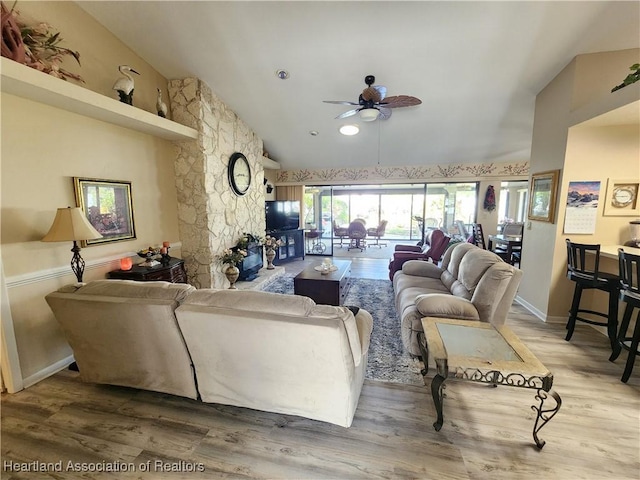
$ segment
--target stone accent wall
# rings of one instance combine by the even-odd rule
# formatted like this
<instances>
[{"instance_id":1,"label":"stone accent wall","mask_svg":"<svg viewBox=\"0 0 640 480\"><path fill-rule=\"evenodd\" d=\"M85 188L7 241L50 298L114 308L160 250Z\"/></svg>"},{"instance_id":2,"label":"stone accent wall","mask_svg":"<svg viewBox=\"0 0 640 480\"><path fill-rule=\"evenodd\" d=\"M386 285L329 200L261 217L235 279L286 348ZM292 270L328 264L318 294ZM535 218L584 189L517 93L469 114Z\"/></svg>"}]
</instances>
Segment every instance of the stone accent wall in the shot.
<instances>
[{"instance_id":1,"label":"stone accent wall","mask_svg":"<svg viewBox=\"0 0 640 480\"><path fill-rule=\"evenodd\" d=\"M188 282L198 288L227 288L228 284L218 257L224 249L235 245L244 231L264 237L265 227L264 208L265 194L263 186L264 171L261 163L263 143L235 113L217 97L205 83L195 77L169 81L169 94L174 121L198 129L199 135L196 141L176 142L177 154L175 165L175 172L178 203L178 216L183 255L187 269ZM229 185L227 169L230 156L235 152L242 152L249 161L252 172L251 186L245 196L236 196Z\"/></svg>"}]
</instances>

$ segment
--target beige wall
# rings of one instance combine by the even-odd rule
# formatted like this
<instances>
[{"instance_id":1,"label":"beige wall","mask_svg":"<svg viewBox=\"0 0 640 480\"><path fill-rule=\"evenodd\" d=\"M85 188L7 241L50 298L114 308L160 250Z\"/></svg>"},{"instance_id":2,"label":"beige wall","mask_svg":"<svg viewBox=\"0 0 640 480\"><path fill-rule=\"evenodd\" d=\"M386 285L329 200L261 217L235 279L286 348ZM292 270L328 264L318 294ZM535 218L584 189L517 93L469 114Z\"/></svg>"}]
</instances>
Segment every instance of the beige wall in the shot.
<instances>
[{"instance_id":1,"label":"beige wall","mask_svg":"<svg viewBox=\"0 0 640 480\"><path fill-rule=\"evenodd\" d=\"M636 217L603 215L608 178L622 179L627 178L640 179L640 139L638 127L626 125L605 127L574 127L569 130L564 177L560 191L560 199L567 199L569 181L600 181L600 200L597 211L597 219L594 233L589 235L565 235L562 228L567 204L561 200L558 210L559 227L552 278L552 286L549 297L548 316L563 316L569 310L571 297L575 284L566 278L566 237L581 243L598 243L604 245L620 245L629 239L629 221ZM600 292L586 292L584 296L584 308L589 308L590 301L594 302L591 306L602 311L606 311L607 294ZM618 273L616 267L612 273Z\"/></svg>"},{"instance_id":2,"label":"beige wall","mask_svg":"<svg viewBox=\"0 0 640 480\"><path fill-rule=\"evenodd\" d=\"M81 253L88 265L113 257L123 256L151 244L156 245L164 241L179 242L173 168L173 147L169 142L2 93L2 212L1 223L2 259L9 286L9 295L23 374L28 377L61 358L67 348L44 301L44 295L57 286L75 281L69 266L71 243L40 243L52 223L57 207L76 206L72 176L131 181L137 240L85 247ZM58 278L56 282L41 282L37 279L48 277L48 270L68 266L68 276ZM86 269L85 280L104 278L105 272L116 267L112 265ZM14 280L27 276L34 282L18 286Z\"/></svg>"},{"instance_id":3,"label":"beige wall","mask_svg":"<svg viewBox=\"0 0 640 480\"><path fill-rule=\"evenodd\" d=\"M72 243L40 243L54 218L56 208L75 204L72 176L132 181L137 240L83 248L81 253L87 264L85 280L104 278L106 272L116 268L118 259L150 244L156 245L164 241L179 242L173 160L176 155L170 142L3 93L0 97L2 118L1 129L1 252L23 378L34 381L43 373L72 354L44 300L46 294L64 284L75 282L70 266ZM166 87L166 80L71 2L19 2L20 10L53 25L61 31L66 45L81 51L82 68L77 69L87 81L86 87L110 96L119 60L134 65L142 74L134 99L134 105L144 105L153 112L156 85ZM180 256L179 248L170 253Z\"/></svg>"},{"instance_id":4,"label":"beige wall","mask_svg":"<svg viewBox=\"0 0 640 480\"><path fill-rule=\"evenodd\" d=\"M629 66L638 61L640 51L635 49L578 56L537 96L534 125L531 161L531 174L556 169L561 169L555 224L531 221L531 229L525 232L526 246L523 250L522 268L526 272L520 286L519 297L530 309L543 317L565 318L570 305L573 286L565 277L566 267L566 249L563 231L566 198L569 181L600 180L602 197L605 193L607 178L638 177L640 149L639 125L598 127L572 126L572 114L595 103L615 103L610 90L624 78ZM604 217L602 202L598 208L596 230L593 235L580 235L571 237L586 243L617 244L626 240L624 231L628 228L629 217Z\"/></svg>"},{"instance_id":5,"label":"beige wall","mask_svg":"<svg viewBox=\"0 0 640 480\"><path fill-rule=\"evenodd\" d=\"M81 75L85 82L81 86L114 99L118 99L118 95L112 88L119 76L118 65L130 65L141 75L133 75L135 83L133 102L135 107L157 114L155 106L158 88L162 89L164 102L169 105L167 91L167 80L156 71L139 56L115 37L104 27L73 2L67 1L19 1L16 7L23 19L30 25L40 22L49 23L54 31L59 31L63 40L60 45L79 52L81 65L80 67L71 56L66 58L63 66L70 71ZM126 16L126 6L122 6L122 11ZM4 2L9 7L14 2Z\"/></svg>"},{"instance_id":6,"label":"beige wall","mask_svg":"<svg viewBox=\"0 0 640 480\"><path fill-rule=\"evenodd\" d=\"M2 109L2 165L1 252L22 375L27 386L63 367L68 363L71 352L44 299L45 295L63 285L76 282L69 265L72 243L41 243L54 217L56 208L75 204L73 176L131 181L137 240L85 247L81 253L87 264L84 281L104 278L108 271L118 268L118 259L147 246L169 241L173 244L172 256L185 257L178 242L183 241L179 227L175 169L181 167L176 161L178 149L199 148L195 141L176 144L148 135L3 93L0 98ZM142 74L137 78L133 106L155 113L156 88L162 88L168 105L167 81L133 52L71 2L25 2L20 4L23 17L52 24L65 40L64 45L81 51L82 68L68 61L66 67L84 76L86 88L116 99L117 95L111 88L118 75L118 64L129 64ZM224 214L215 214L206 221L213 235L225 240L225 247L233 245L243 231L264 232L264 210L254 208L264 203L263 170L261 165L262 141L222 103L217 102L226 119L233 117L231 124L220 121L221 128L232 128L218 136L211 167L212 173L204 180L216 185L207 201L217 205L224 202ZM246 151L254 172L251 194L238 199L230 194L226 179L227 158L234 151ZM201 133L200 141L209 149L214 140ZM200 258L206 263L211 260L211 253Z\"/></svg>"},{"instance_id":7,"label":"beige wall","mask_svg":"<svg viewBox=\"0 0 640 480\"><path fill-rule=\"evenodd\" d=\"M574 76L575 62L571 62L556 78L539 93L536 100L530 168L532 174L563 168L571 97L571 90ZM526 245L522 253L521 268L526 272L521 281L518 296L531 309L538 314L546 315L547 309L558 223L547 223L536 221L530 221L525 232Z\"/></svg>"}]
</instances>

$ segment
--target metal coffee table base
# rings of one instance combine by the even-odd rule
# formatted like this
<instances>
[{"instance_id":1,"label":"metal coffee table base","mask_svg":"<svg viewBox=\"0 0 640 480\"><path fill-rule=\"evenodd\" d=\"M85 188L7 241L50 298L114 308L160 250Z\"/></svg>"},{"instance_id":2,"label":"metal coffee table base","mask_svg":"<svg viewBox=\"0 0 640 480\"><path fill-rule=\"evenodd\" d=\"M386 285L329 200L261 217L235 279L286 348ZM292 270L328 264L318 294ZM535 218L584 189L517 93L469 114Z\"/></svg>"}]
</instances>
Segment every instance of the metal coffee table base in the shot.
<instances>
[{"instance_id":1,"label":"metal coffee table base","mask_svg":"<svg viewBox=\"0 0 640 480\"><path fill-rule=\"evenodd\" d=\"M438 419L432 424L437 432L443 427L443 394L446 379L451 378L489 384L495 387L499 385L537 390L535 398L539 405L532 405L531 409L537 413L533 429L533 436L536 446L541 449L546 442L538 437L540 430L554 417L561 407L562 403L560 396L552 389L553 377L525 346L519 342L516 336L505 327L494 329L486 324L480 326L478 321L468 324L464 321L429 318L422 320L426 332L419 335L419 343L425 367L421 372L423 376L427 375L429 367L429 344L433 346L431 353L435 361L437 371L431 382L430 387ZM470 341L478 334L478 329L482 329L487 333L494 334L492 341L499 339L503 347L507 347L512 351L504 356L514 358L498 358L493 361L483 358L461 355L461 351L469 350ZM462 333L470 335L462 345L451 345L451 338L445 330L443 336L437 328L438 324L453 325L457 327L467 327L466 331L448 332L458 334ZM450 366L449 355L444 347L448 340L450 351L454 352L451 359L457 364L467 364L480 363L481 367ZM512 372L505 374L503 370L497 370L490 367L495 360L496 367L503 367ZM551 409L545 403L550 395L556 404ZM497 351L495 344L489 349L493 353ZM521 370L516 372L512 371L516 366ZM483 341L480 336L477 341ZM479 354L474 351L474 356Z\"/></svg>"},{"instance_id":2,"label":"metal coffee table base","mask_svg":"<svg viewBox=\"0 0 640 480\"><path fill-rule=\"evenodd\" d=\"M558 393L552 390L547 391L542 388L538 388L535 399L539 401L539 405L532 405L531 409L537 413L533 429L533 438L538 448L543 448L546 442L538 437L539 432L553 417L560 409L562 401ZM446 378L437 373L432 380L430 387L437 415L437 419L433 424L435 430L440 431L443 425L443 391L446 386L445 383ZM555 407L548 409L544 409L544 404L550 394L555 401ZM500 372L491 371L486 374L492 376L499 376ZM533 388L518 384L508 384L506 385L528 388ZM427 373L427 369L422 369L421 374L425 377ZM488 383L497 386L496 382L490 381L480 383Z\"/></svg>"}]
</instances>

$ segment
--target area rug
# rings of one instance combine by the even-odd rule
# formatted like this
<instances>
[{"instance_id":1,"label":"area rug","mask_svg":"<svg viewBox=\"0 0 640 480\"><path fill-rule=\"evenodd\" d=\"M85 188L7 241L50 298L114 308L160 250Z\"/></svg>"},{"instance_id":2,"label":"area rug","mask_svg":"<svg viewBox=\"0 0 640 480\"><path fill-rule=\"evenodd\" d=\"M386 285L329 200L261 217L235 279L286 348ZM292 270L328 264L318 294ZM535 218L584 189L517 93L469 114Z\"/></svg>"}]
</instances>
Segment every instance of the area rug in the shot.
<instances>
[{"instance_id":1,"label":"area rug","mask_svg":"<svg viewBox=\"0 0 640 480\"><path fill-rule=\"evenodd\" d=\"M355 278L351 280L351 285L345 301L345 305L357 306L366 310L372 315L374 322L370 344L366 374L366 379L405 384L424 385L420 372L421 364L419 360L411 358L402 345L400 329L400 322L395 311L393 289L390 281L386 280L363 279ZM293 275L287 274L279 277L265 286L262 290L277 293L294 294Z\"/></svg>"}]
</instances>

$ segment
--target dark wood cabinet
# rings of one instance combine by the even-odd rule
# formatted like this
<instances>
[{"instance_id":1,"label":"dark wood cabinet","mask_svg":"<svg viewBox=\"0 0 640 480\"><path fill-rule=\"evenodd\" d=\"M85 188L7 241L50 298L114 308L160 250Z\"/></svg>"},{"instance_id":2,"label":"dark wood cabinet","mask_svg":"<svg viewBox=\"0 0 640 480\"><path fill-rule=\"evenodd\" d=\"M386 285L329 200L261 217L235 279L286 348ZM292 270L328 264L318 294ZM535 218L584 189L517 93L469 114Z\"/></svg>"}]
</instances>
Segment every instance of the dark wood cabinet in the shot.
<instances>
[{"instance_id":1,"label":"dark wood cabinet","mask_svg":"<svg viewBox=\"0 0 640 480\"><path fill-rule=\"evenodd\" d=\"M276 231L269 233L269 235L281 241L282 245L276 249L276 256L273 262L274 265L279 265L286 262L300 258L304 259L305 254L304 243L304 232L301 228L296 230L290 230Z\"/></svg>"},{"instance_id":2,"label":"dark wood cabinet","mask_svg":"<svg viewBox=\"0 0 640 480\"><path fill-rule=\"evenodd\" d=\"M113 279L119 279L141 281L165 281L173 283L187 283L187 277L183 259L171 258L167 265L158 265L154 267L144 267L139 265L135 265L129 270L115 270L108 273L108 278Z\"/></svg>"}]
</instances>

